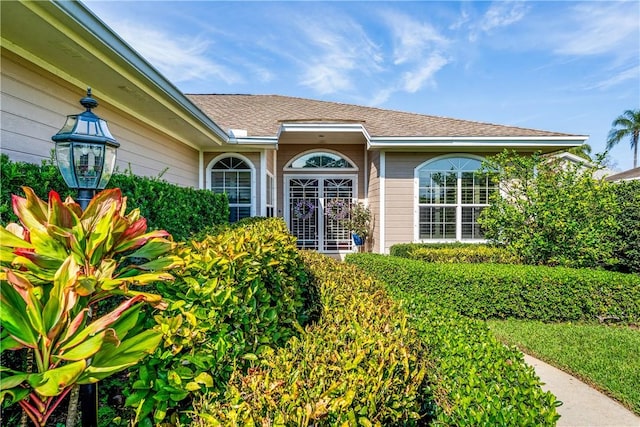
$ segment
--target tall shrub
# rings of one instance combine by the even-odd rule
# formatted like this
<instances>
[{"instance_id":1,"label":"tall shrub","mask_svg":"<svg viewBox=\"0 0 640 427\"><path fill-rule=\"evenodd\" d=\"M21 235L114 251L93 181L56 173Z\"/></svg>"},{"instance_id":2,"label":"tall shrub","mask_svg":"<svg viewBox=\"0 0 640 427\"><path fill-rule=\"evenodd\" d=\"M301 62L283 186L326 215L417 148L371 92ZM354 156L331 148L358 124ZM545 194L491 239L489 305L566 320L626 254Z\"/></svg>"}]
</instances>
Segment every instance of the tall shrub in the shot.
<instances>
[{"instance_id":1,"label":"tall shrub","mask_svg":"<svg viewBox=\"0 0 640 427\"><path fill-rule=\"evenodd\" d=\"M128 198L128 204L131 209L139 209L141 216L145 217L150 230L166 230L178 241L188 240L190 236L204 228L228 223L229 215L227 196L209 191L178 186L167 182L158 177L153 178L136 176L129 172L113 174L107 188L120 188L123 195ZM76 191L68 188L53 161L43 161L40 165L23 162L13 162L5 155L0 155L0 180L2 184L0 192L0 223L5 224L17 221L17 217L13 214L11 206L11 194L23 196L22 187L26 186L34 189L35 194L44 200L51 189L64 197L69 196L75 197Z\"/></svg>"},{"instance_id":2,"label":"tall shrub","mask_svg":"<svg viewBox=\"0 0 640 427\"><path fill-rule=\"evenodd\" d=\"M617 183L613 185L620 210L617 220L619 225L616 239L614 252L617 262L616 268L623 272L640 274L640 180Z\"/></svg>"},{"instance_id":3,"label":"tall shrub","mask_svg":"<svg viewBox=\"0 0 640 427\"><path fill-rule=\"evenodd\" d=\"M484 165L486 170L492 171L492 177L498 189L491 197L491 205L483 210L478 221L484 229L486 238L495 243L504 245L526 263L531 264L558 265L576 267L593 267L607 265L615 261L613 254L617 229L616 217L619 211L615 195L610 183L592 178L598 167L587 164L571 164L556 158L545 157L537 153L531 156L521 156L509 150L487 159Z\"/></svg>"},{"instance_id":4,"label":"tall shrub","mask_svg":"<svg viewBox=\"0 0 640 427\"><path fill-rule=\"evenodd\" d=\"M136 421L142 426L170 422L173 426L182 417L182 422L188 422L183 411L190 408L193 399L207 392L222 393L235 368L244 370L251 362L285 343L301 329L299 323L308 321L313 307L305 307L303 299L308 278L295 244L295 238L288 233L286 225L280 217L260 220L244 221L217 234L188 242L181 246L178 252L185 264L172 272L176 279L175 283L158 285L158 289L169 305L167 310L154 316L156 327L163 334L161 346L131 378L133 382L126 391L126 404L136 408Z\"/></svg>"}]
</instances>

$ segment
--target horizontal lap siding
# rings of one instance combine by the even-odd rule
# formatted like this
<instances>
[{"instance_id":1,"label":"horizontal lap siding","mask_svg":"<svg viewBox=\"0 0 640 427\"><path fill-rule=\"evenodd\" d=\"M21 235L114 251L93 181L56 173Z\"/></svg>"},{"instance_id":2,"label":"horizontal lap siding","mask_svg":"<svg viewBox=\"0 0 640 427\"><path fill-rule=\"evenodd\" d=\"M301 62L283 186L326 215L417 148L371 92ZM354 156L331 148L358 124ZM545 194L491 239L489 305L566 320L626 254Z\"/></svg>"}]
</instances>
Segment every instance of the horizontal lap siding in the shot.
<instances>
[{"instance_id":1,"label":"horizontal lap siding","mask_svg":"<svg viewBox=\"0 0 640 427\"><path fill-rule=\"evenodd\" d=\"M414 237L414 171L417 166L433 156L429 154L405 153L392 153L386 152L385 183L385 252L388 252L391 246L398 243L412 242Z\"/></svg>"},{"instance_id":2,"label":"horizontal lap siding","mask_svg":"<svg viewBox=\"0 0 640 427\"><path fill-rule=\"evenodd\" d=\"M68 114L82 113L82 107L78 101L86 94L44 70L34 67L11 54L6 55L2 53L1 89L2 153L7 154L12 160L38 163L45 159L50 159L54 144L50 138L62 128ZM117 167L119 171L130 170L136 175L156 177L162 174L162 179L177 185L198 187L198 152L172 138L158 132L141 122L102 102L98 97L99 106L94 113L108 121L110 131L121 145L117 157Z\"/></svg>"},{"instance_id":3,"label":"horizontal lap siding","mask_svg":"<svg viewBox=\"0 0 640 427\"><path fill-rule=\"evenodd\" d=\"M369 243L373 252L380 252L380 232L381 228L380 221L380 154L378 151L369 153L370 166L369 175L368 198L369 206L372 216L372 233Z\"/></svg>"}]
</instances>

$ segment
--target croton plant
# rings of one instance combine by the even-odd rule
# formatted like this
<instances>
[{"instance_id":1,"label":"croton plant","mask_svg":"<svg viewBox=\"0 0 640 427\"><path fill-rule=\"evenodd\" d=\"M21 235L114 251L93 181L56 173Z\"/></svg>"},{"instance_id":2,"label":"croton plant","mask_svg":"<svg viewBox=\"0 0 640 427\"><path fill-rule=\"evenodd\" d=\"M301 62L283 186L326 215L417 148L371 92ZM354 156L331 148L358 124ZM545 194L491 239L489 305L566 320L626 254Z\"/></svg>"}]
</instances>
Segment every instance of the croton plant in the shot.
<instances>
[{"instance_id":1,"label":"croton plant","mask_svg":"<svg viewBox=\"0 0 640 427\"><path fill-rule=\"evenodd\" d=\"M93 383L138 363L145 355L154 351L161 339L161 332L143 329L140 311L146 303L162 309L163 303L161 295L135 290L136 286L174 279L167 271L181 264L181 259L173 254L175 245L167 231L147 231L146 221L136 209L125 215L126 200L118 189L106 190L95 196L84 211L73 199L68 198L63 202L56 192L50 192L48 203L38 198L31 188L24 187L26 198L12 196L13 208L21 223L0 227L0 352L27 349L32 352L35 366L27 373L0 366L0 401L19 404L36 425L44 426L48 418L74 385ZM100 316L91 315L97 301L118 296L119 306Z\"/></svg>"}]
</instances>

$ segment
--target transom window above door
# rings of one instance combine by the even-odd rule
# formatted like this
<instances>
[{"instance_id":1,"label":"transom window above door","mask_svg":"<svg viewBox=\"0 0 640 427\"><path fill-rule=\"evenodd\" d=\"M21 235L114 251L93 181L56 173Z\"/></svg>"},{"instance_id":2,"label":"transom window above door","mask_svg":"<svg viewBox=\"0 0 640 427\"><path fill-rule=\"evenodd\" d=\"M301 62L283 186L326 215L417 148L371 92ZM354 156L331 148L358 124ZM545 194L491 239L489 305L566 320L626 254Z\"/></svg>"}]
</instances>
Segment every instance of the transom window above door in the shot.
<instances>
[{"instance_id":1,"label":"transom window above door","mask_svg":"<svg viewBox=\"0 0 640 427\"><path fill-rule=\"evenodd\" d=\"M287 165L286 169L291 170L327 169L356 170L356 168L350 160L337 153L326 151L313 151L301 155L293 160Z\"/></svg>"}]
</instances>

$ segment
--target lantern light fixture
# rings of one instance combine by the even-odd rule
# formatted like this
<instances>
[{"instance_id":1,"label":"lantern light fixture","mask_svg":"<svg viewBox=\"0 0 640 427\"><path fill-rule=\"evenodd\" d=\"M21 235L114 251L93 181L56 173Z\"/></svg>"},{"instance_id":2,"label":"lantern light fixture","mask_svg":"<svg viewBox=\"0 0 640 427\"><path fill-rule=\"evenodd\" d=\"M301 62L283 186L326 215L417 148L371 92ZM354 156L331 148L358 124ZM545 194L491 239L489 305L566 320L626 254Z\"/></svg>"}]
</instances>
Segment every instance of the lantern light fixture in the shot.
<instances>
[{"instance_id":1,"label":"lantern light fixture","mask_svg":"<svg viewBox=\"0 0 640 427\"><path fill-rule=\"evenodd\" d=\"M87 88L87 96L81 99L80 104L87 110L78 114L69 115L63 127L52 139L55 143L55 156L58 168L68 186L79 191L78 201L84 210L93 196L95 190L105 188L113 172L115 165L117 149L120 145L108 130L107 122L90 111L98 106L98 102L92 97L91 88Z\"/></svg>"}]
</instances>

